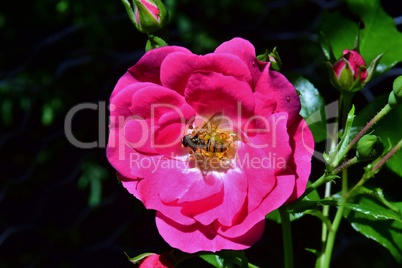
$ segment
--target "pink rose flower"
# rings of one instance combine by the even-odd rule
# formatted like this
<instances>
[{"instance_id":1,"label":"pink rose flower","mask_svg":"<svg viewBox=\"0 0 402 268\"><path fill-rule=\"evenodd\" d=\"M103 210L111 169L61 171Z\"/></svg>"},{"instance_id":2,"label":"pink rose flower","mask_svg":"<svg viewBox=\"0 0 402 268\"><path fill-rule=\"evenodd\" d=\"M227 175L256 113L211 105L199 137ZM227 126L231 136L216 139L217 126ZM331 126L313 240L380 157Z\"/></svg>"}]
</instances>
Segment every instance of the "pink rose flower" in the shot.
<instances>
[{"instance_id":1,"label":"pink rose flower","mask_svg":"<svg viewBox=\"0 0 402 268\"><path fill-rule=\"evenodd\" d=\"M214 252L224 249L241 250L249 247L259 239L264 229L266 215L285 203L294 201L304 192L310 172L314 143L312 135L305 122L299 114L300 102L295 89L283 75L269 69L269 64L257 60L253 45L244 39L236 38L220 45L213 53L202 56L194 54L182 47L168 46L149 51L119 80L110 98L110 133L106 156L118 173L124 187L144 204L146 208L156 210L156 223L161 236L173 247L189 253L205 250Z\"/></svg>"},{"instance_id":2,"label":"pink rose flower","mask_svg":"<svg viewBox=\"0 0 402 268\"><path fill-rule=\"evenodd\" d=\"M174 265L165 255L153 254L147 257L140 263L139 268L174 268Z\"/></svg>"}]
</instances>

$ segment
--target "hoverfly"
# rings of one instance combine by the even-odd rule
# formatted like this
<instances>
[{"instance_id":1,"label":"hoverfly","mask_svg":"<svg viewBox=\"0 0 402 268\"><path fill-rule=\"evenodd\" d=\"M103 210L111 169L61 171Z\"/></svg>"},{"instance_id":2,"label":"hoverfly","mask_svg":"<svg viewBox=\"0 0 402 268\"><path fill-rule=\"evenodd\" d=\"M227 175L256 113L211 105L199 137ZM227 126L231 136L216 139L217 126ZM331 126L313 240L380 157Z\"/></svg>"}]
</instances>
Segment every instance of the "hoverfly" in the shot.
<instances>
[{"instance_id":1,"label":"hoverfly","mask_svg":"<svg viewBox=\"0 0 402 268\"><path fill-rule=\"evenodd\" d=\"M227 150L227 146L222 142L216 140L216 137L212 137L208 135L212 128L218 126L222 118L222 113L218 112L213 115L199 130L194 133L189 134L185 135L182 139L182 145L185 147L190 147L194 152L201 148L207 152L223 152Z\"/></svg>"},{"instance_id":2,"label":"hoverfly","mask_svg":"<svg viewBox=\"0 0 402 268\"><path fill-rule=\"evenodd\" d=\"M191 157L200 169L204 177L206 171L212 168L217 168L215 167L226 169L230 164L228 151L231 145L233 147L233 134L226 131L219 130L219 126L224 115L220 112L213 115L201 128L193 130L193 132L185 135L182 139L182 146L191 148Z\"/></svg>"}]
</instances>

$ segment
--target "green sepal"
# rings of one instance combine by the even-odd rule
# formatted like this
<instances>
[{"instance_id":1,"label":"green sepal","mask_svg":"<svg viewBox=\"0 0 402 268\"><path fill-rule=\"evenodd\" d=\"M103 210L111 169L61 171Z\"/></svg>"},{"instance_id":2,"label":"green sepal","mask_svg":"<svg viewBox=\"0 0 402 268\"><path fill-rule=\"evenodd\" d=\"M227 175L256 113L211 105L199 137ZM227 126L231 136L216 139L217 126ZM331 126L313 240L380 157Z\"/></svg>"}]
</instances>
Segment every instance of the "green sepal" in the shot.
<instances>
[{"instance_id":1,"label":"green sepal","mask_svg":"<svg viewBox=\"0 0 402 268\"><path fill-rule=\"evenodd\" d=\"M148 253L143 253L137 256L133 257L128 256L128 255L125 251L124 253L131 263L132 262L133 264L137 264L144 260L146 258L152 255L154 255L157 253L146 252Z\"/></svg>"},{"instance_id":2,"label":"green sepal","mask_svg":"<svg viewBox=\"0 0 402 268\"><path fill-rule=\"evenodd\" d=\"M149 35L148 38L147 43L146 41L145 51L148 51L157 48L165 46L167 46L167 43L161 38L153 35Z\"/></svg>"},{"instance_id":3,"label":"green sepal","mask_svg":"<svg viewBox=\"0 0 402 268\"><path fill-rule=\"evenodd\" d=\"M275 46L274 48L270 53L267 49L264 54L261 54L257 56L257 59L263 62L270 62L270 68L275 71L277 71L279 72L282 66L282 62L278 52L277 51Z\"/></svg>"},{"instance_id":4,"label":"green sepal","mask_svg":"<svg viewBox=\"0 0 402 268\"><path fill-rule=\"evenodd\" d=\"M381 59L384 54L385 53L381 53L372 61L367 69L367 78L364 80L363 85L367 83L372 79L374 72L376 69Z\"/></svg>"},{"instance_id":5,"label":"green sepal","mask_svg":"<svg viewBox=\"0 0 402 268\"><path fill-rule=\"evenodd\" d=\"M354 74L347 60L342 58L345 64L344 68L342 69L338 78L337 79L338 84L341 91L349 91L354 88L355 84ZM357 81L360 79L356 79Z\"/></svg>"},{"instance_id":6,"label":"green sepal","mask_svg":"<svg viewBox=\"0 0 402 268\"><path fill-rule=\"evenodd\" d=\"M319 38L320 36L323 40L324 41L319 43L321 43L321 47L324 54L329 62L335 62L336 60L333 50L332 46L328 40L323 32L320 32ZM323 45L325 42L326 47Z\"/></svg>"}]
</instances>

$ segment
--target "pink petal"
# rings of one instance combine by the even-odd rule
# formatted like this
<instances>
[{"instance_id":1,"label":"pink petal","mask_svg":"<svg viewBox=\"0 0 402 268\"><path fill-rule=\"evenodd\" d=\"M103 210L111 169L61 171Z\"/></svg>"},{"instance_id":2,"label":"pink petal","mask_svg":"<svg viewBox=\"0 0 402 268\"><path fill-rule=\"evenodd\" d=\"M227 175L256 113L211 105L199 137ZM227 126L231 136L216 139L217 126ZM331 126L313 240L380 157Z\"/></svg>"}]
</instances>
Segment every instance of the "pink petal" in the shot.
<instances>
[{"instance_id":1,"label":"pink petal","mask_svg":"<svg viewBox=\"0 0 402 268\"><path fill-rule=\"evenodd\" d=\"M132 180L127 178L123 178L119 177L123 185L128 191L130 193L143 202L145 207L148 209L153 209L163 211L164 214L171 218L175 219L179 223L185 225L190 225L195 223L195 220L189 217L182 213L181 212L181 207L173 204L166 204L162 202L158 195L157 190L151 187L145 187L145 189L141 183L141 187L138 183L141 181L146 181L147 179L136 180Z\"/></svg>"},{"instance_id":2,"label":"pink petal","mask_svg":"<svg viewBox=\"0 0 402 268\"><path fill-rule=\"evenodd\" d=\"M287 173L288 163L292 153L292 149L289 145L289 138L286 125L288 117L285 112L273 114L266 119L266 127L259 129L260 132L253 136L248 136L248 139L242 142L238 150L239 162L248 179L248 211L254 210L269 193L276 183L276 174L282 174Z\"/></svg>"},{"instance_id":3,"label":"pink petal","mask_svg":"<svg viewBox=\"0 0 402 268\"><path fill-rule=\"evenodd\" d=\"M194 216L197 221L204 225L210 224L217 219L219 223L225 226L229 226L232 225L233 220L238 213L241 209L247 195L247 181L244 175L235 170L229 170L222 179L224 184L223 202L218 206L203 213Z\"/></svg>"},{"instance_id":4,"label":"pink petal","mask_svg":"<svg viewBox=\"0 0 402 268\"><path fill-rule=\"evenodd\" d=\"M161 213L157 211L156 218L156 223L160 234L169 245L188 253L192 253L204 250L206 251L215 252L224 249L240 250L248 248L261 237L264 227L264 221L261 221L250 229L244 231L244 235L232 238L228 238L217 234L214 226L212 225L205 226L198 223L188 226L181 225L165 216Z\"/></svg>"},{"instance_id":5,"label":"pink petal","mask_svg":"<svg viewBox=\"0 0 402 268\"><path fill-rule=\"evenodd\" d=\"M161 85L160 76L161 76L160 71L161 65L165 58L170 54L178 52L188 54L193 54L185 48L176 46L166 46L154 49L153 49L144 54L144 56L133 66L127 71L131 74L133 78L141 82L150 82Z\"/></svg>"},{"instance_id":6,"label":"pink petal","mask_svg":"<svg viewBox=\"0 0 402 268\"><path fill-rule=\"evenodd\" d=\"M246 217L242 222L229 228L222 228L218 230L218 233L224 236L229 237L236 237L240 236L245 235L246 231L265 219L265 216L269 213L283 205L291 194L295 184L295 177L292 175L287 175L283 176L277 176L276 182L277 182L275 187L263 201L260 206L253 211L249 211L245 213Z\"/></svg>"},{"instance_id":7,"label":"pink petal","mask_svg":"<svg viewBox=\"0 0 402 268\"><path fill-rule=\"evenodd\" d=\"M138 83L138 81L128 72L126 72L119 80L116 85L111 95L110 100L112 103L112 98L120 92L120 91L133 84Z\"/></svg>"},{"instance_id":8,"label":"pink petal","mask_svg":"<svg viewBox=\"0 0 402 268\"><path fill-rule=\"evenodd\" d=\"M206 73L197 72L190 76L185 91L185 98L188 104L189 104L193 107L197 114L204 115L211 115L217 112L222 112L231 119L232 119L234 124L239 120L251 117L254 111L254 97L248 84L231 77L220 74L210 72Z\"/></svg>"},{"instance_id":9,"label":"pink petal","mask_svg":"<svg viewBox=\"0 0 402 268\"><path fill-rule=\"evenodd\" d=\"M262 74L258 81L255 91L260 93L263 95L267 95L275 99L277 103L275 112L287 112L289 116L288 126L289 128L298 117L301 106L299 97L295 89L291 83L280 73L270 70L267 67ZM258 114L260 110L265 108L260 106L256 108L256 113ZM261 105L262 103L258 103Z\"/></svg>"},{"instance_id":10,"label":"pink petal","mask_svg":"<svg viewBox=\"0 0 402 268\"><path fill-rule=\"evenodd\" d=\"M215 49L215 53L229 53L237 56L243 60L248 67L253 78L254 84L251 86L254 88L261 74L268 63L259 61L256 57L255 49L253 45L248 41L244 39L240 38L235 38L231 40L223 43Z\"/></svg>"},{"instance_id":11,"label":"pink petal","mask_svg":"<svg viewBox=\"0 0 402 268\"><path fill-rule=\"evenodd\" d=\"M187 129L189 121L195 116L194 110L185 102L183 97L178 94L174 91L155 85L152 87L147 87L136 91L132 97L130 112L138 118L142 118L147 122L140 125L144 132L147 133L144 129L150 132L149 138L144 146L148 148L154 148L158 153L163 154L169 157L187 154L189 150L184 150L181 145L181 140Z\"/></svg>"},{"instance_id":12,"label":"pink petal","mask_svg":"<svg viewBox=\"0 0 402 268\"><path fill-rule=\"evenodd\" d=\"M125 143L124 132L117 128L111 128L109 134L108 145L106 149L106 154L109 161L112 166L121 174L125 177L130 178L136 178L140 175L136 174L133 174L131 169L130 164L135 156L139 155L137 151L130 147Z\"/></svg>"},{"instance_id":13,"label":"pink petal","mask_svg":"<svg viewBox=\"0 0 402 268\"><path fill-rule=\"evenodd\" d=\"M165 175L165 177L170 178L169 183L159 183L159 194L162 200L166 202L176 200L180 203L195 201L200 200L217 193L221 191L222 183L219 179L212 182L207 183L198 170L189 173L181 174L176 173Z\"/></svg>"},{"instance_id":14,"label":"pink petal","mask_svg":"<svg viewBox=\"0 0 402 268\"><path fill-rule=\"evenodd\" d=\"M252 78L247 66L239 57L228 54L208 54L204 56L192 55L181 53L173 53L166 57L161 66L161 81L163 86L176 90L179 94L183 94L188 80L192 74L199 72L212 72L220 74L224 76L230 76L240 81L247 82L251 87L252 83Z\"/></svg>"},{"instance_id":15,"label":"pink petal","mask_svg":"<svg viewBox=\"0 0 402 268\"><path fill-rule=\"evenodd\" d=\"M291 137L290 144L293 148L294 152L292 159L295 162L290 163L297 176L296 179L296 183L294 191L288 202L292 202L303 194L306 188L307 182L309 178L311 169L311 158L314 151L314 141L313 136L305 121L300 117L298 121L299 122L295 122L293 127L289 131L289 136Z\"/></svg>"}]
</instances>

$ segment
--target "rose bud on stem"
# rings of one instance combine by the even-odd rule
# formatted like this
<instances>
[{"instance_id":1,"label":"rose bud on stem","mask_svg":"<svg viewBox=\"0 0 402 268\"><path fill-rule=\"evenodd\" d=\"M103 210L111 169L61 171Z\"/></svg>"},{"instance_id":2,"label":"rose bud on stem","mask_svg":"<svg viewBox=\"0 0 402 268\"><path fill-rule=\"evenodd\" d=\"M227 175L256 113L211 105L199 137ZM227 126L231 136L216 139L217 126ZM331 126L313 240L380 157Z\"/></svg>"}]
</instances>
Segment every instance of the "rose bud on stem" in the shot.
<instances>
[{"instance_id":1,"label":"rose bud on stem","mask_svg":"<svg viewBox=\"0 0 402 268\"><path fill-rule=\"evenodd\" d=\"M364 85L370 81L377 66L383 54L378 55L370 64L368 68L363 58L359 52L357 46L352 50L344 50L341 58L334 63L326 62L329 73L330 80L334 87L338 89L341 93L340 110L343 114L341 117L341 124L343 125L346 119L346 115L351 106L351 102L355 92L359 91Z\"/></svg>"},{"instance_id":2,"label":"rose bud on stem","mask_svg":"<svg viewBox=\"0 0 402 268\"><path fill-rule=\"evenodd\" d=\"M168 20L168 13L166 8L164 4L159 0L133 0L132 5L126 0L122 0L122 1L126 8L126 10L132 22L140 32L144 33L149 34L161 29L165 25Z\"/></svg>"},{"instance_id":3,"label":"rose bud on stem","mask_svg":"<svg viewBox=\"0 0 402 268\"><path fill-rule=\"evenodd\" d=\"M373 135L367 134L369 135L365 135L358 141L357 145L356 156L360 161L372 160L380 156L384 150L384 146L382 141L380 137Z\"/></svg>"},{"instance_id":4,"label":"rose bud on stem","mask_svg":"<svg viewBox=\"0 0 402 268\"><path fill-rule=\"evenodd\" d=\"M393 91L390 93L388 101L388 104L393 108L402 103L402 76L400 76L396 78L393 83Z\"/></svg>"}]
</instances>

